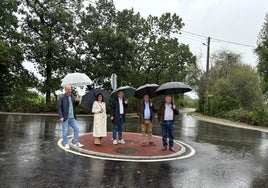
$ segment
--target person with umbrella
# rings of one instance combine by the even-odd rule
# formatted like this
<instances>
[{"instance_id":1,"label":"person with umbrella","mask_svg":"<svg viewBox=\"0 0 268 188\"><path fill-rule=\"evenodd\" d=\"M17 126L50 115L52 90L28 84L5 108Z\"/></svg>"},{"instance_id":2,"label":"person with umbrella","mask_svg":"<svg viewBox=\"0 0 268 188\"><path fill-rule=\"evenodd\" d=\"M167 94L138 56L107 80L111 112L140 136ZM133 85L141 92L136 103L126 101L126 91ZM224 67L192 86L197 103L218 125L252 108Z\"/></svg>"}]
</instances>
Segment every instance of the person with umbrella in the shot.
<instances>
[{"instance_id":1,"label":"person with umbrella","mask_svg":"<svg viewBox=\"0 0 268 188\"><path fill-rule=\"evenodd\" d=\"M143 145L147 144L146 143L146 131L148 135L148 141L150 145L153 145L152 136L152 130L154 119L154 113L158 112L157 111L154 105L150 100L150 96L148 94L144 94L143 99L139 105L137 107L137 115L139 116L141 124L142 142Z\"/></svg>"},{"instance_id":2,"label":"person with umbrella","mask_svg":"<svg viewBox=\"0 0 268 188\"><path fill-rule=\"evenodd\" d=\"M127 105L127 101L124 101L124 93L122 90L118 90L117 93L117 98L113 100L111 107L111 112L110 117L113 123L113 144L116 145L119 143L120 144L125 144L125 142L123 138L122 137L123 126L125 122L125 116Z\"/></svg>"},{"instance_id":3,"label":"person with umbrella","mask_svg":"<svg viewBox=\"0 0 268 188\"><path fill-rule=\"evenodd\" d=\"M148 135L148 141L150 145L153 145L152 136L152 130L154 119L154 113L158 112L157 111L154 105L150 100L152 98L157 96L156 91L158 89L159 85L155 84L145 84L136 89L134 96L135 97L139 99L143 99L139 105L137 107L137 113L140 119L141 124L142 140L143 146L146 142L146 131Z\"/></svg>"},{"instance_id":4,"label":"person with umbrella","mask_svg":"<svg viewBox=\"0 0 268 188\"><path fill-rule=\"evenodd\" d=\"M62 123L62 131L63 143L66 149L70 149L70 146L69 146L67 134L68 134L68 126L70 125L73 129L74 133L73 142L76 146L81 147L85 146L79 142L78 138L79 128L77 124L75 111L75 107L79 104L80 100L80 99L78 96L75 100L74 96L70 95L72 94L72 88L70 85L66 85L65 88L65 93L64 95L60 97L58 104L58 112L60 120Z\"/></svg>"},{"instance_id":5,"label":"person with umbrella","mask_svg":"<svg viewBox=\"0 0 268 188\"><path fill-rule=\"evenodd\" d=\"M95 137L94 145L101 145L102 137L106 137L107 135L107 121L106 108L106 104L105 104L103 95L100 93L98 93L95 101L93 104L92 111L94 113L93 128L93 137Z\"/></svg>"},{"instance_id":6,"label":"person with umbrella","mask_svg":"<svg viewBox=\"0 0 268 188\"><path fill-rule=\"evenodd\" d=\"M167 136L169 136L169 148L171 151L175 151L174 146L173 148L174 140L173 142L174 137L174 133L175 123L174 125L175 119L175 115L179 115L179 111L175 108L177 107L171 102L171 97L170 95L166 95L165 98L165 103L162 104L159 109L158 114L158 118L161 125L162 135L163 150L167 150Z\"/></svg>"}]
</instances>

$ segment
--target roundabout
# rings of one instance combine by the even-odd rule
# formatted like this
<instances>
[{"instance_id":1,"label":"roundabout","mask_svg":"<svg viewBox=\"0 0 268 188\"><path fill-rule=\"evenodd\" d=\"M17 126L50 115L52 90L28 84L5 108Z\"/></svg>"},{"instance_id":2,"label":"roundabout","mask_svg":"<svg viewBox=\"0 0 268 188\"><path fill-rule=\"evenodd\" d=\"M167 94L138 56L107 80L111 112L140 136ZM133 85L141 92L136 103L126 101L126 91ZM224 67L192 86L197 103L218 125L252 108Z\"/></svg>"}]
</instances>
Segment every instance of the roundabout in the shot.
<instances>
[{"instance_id":1,"label":"roundabout","mask_svg":"<svg viewBox=\"0 0 268 188\"><path fill-rule=\"evenodd\" d=\"M102 146L94 145L94 139L92 133L88 133L80 135L79 138L80 143L84 145L84 147L80 148L72 144L72 138L70 135L69 139L70 149L66 149L62 143L62 138L58 142L58 146L64 150L73 154L86 157L104 160L120 161L143 162L155 162L175 160L183 159L191 157L195 154L195 150L189 145L178 140L174 140L174 145L175 151L166 150L162 151L162 137L158 136L153 136L153 144L142 144L141 139L141 134L137 133L128 132L124 132L123 135L126 144L122 144L114 145L112 142L112 133L108 132L106 137L102 138Z\"/></svg>"}]
</instances>

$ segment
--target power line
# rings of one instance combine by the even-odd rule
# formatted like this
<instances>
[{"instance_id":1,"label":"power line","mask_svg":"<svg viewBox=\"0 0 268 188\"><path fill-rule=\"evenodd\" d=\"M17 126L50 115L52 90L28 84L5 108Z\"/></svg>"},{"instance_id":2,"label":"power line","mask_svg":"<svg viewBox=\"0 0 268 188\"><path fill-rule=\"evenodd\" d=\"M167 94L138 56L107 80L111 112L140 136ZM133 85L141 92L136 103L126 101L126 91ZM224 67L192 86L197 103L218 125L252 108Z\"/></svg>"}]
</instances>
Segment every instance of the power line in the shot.
<instances>
[{"instance_id":1,"label":"power line","mask_svg":"<svg viewBox=\"0 0 268 188\"><path fill-rule=\"evenodd\" d=\"M255 48L255 46L247 44L244 44L242 43L229 41L215 38L213 37L209 37L215 42L221 42L228 43L230 44L243 46L248 47ZM187 33L191 35L199 37L203 39L205 38L207 39L208 37L203 35L187 31L183 30L180 31L183 33Z\"/></svg>"},{"instance_id":2,"label":"power line","mask_svg":"<svg viewBox=\"0 0 268 188\"><path fill-rule=\"evenodd\" d=\"M235 42L228 41L220 39L212 38L212 40L221 42L230 43L231 44L238 45L242 46L255 48L255 46L247 44L246 44Z\"/></svg>"},{"instance_id":3,"label":"power line","mask_svg":"<svg viewBox=\"0 0 268 188\"><path fill-rule=\"evenodd\" d=\"M201 37L202 38L206 38L208 37L200 34L193 33L188 31L183 30L179 30L182 32L187 33L192 35Z\"/></svg>"},{"instance_id":4,"label":"power line","mask_svg":"<svg viewBox=\"0 0 268 188\"><path fill-rule=\"evenodd\" d=\"M192 40L196 42L200 42L198 43L203 42L206 40L204 38L202 39L198 37L192 36L194 35L190 35L182 34L184 35L180 34L182 35L177 35L178 38L180 38Z\"/></svg>"}]
</instances>

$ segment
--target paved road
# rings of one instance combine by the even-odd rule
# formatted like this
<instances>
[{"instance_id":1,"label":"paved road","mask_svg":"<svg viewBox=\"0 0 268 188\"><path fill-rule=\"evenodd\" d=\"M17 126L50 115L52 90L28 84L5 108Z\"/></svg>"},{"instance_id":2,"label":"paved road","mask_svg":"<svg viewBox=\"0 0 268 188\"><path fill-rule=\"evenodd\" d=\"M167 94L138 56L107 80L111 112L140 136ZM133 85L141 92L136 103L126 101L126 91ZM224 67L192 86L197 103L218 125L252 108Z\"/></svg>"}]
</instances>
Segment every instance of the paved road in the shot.
<instances>
[{"instance_id":1,"label":"paved road","mask_svg":"<svg viewBox=\"0 0 268 188\"><path fill-rule=\"evenodd\" d=\"M171 187L203 187L207 188L236 187L268 187L268 133L257 131L236 128L209 123L204 122L182 113L176 123L176 127L175 138L195 147L196 153L193 157L186 159L173 161L148 163L128 162L108 161L88 158L67 153L57 146L57 142L61 137L61 126L55 116L9 115L0 113L0 187L90 187ZM84 133L92 131L92 117L83 116L78 118L78 122L80 126L80 132ZM127 123L124 131L139 132L140 129L137 118L127 118ZM154 127L154 134L161 135L160 127L157 123ZM111 131L111 124L108 124L108 131Z\"/></svg>"}]
</instances>

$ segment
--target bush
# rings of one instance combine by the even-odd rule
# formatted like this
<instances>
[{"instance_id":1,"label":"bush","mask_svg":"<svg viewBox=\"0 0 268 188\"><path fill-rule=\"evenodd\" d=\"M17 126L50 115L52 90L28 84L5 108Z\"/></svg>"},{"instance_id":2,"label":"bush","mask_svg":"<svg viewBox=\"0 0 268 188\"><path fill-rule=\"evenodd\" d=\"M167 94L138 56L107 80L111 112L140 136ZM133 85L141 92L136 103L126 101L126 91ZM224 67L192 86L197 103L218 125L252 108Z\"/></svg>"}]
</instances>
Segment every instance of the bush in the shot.
<instances>
[{"instance_id":1,"label":"bush","mask_svg":"<svg viewBox=\"0 0 268 188\"><path fill-rule=\"evenodd\" d=\"M235 109L224 113L219 117L223 118L238 122L245 123L252 125L259 126L268 126L266 122L267 122L268 118L268 112L267 108L265 111L264 108L261 106L254 106L251 111L242 109L243 108Z\"/></svg>"}]
</instances>

